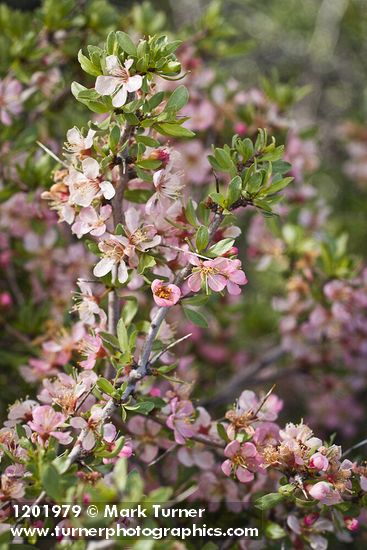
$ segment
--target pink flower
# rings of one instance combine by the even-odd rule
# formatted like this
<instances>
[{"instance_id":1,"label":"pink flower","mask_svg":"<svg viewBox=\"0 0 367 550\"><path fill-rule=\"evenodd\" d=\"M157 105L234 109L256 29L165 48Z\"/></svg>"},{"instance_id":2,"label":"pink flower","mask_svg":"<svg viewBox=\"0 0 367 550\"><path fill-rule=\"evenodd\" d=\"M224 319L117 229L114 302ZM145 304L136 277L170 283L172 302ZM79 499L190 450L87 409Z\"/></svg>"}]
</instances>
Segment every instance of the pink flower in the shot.
<instances>
[{"instance_id":1,"label":"pink flower","mask_svg":"<svg viewBox=\"0 0 367 550\"><path fill-rule=\"evenodd\" d=\"M199 292L203 283L208 293L208 288L216 292L221 292L226 286L230 294L239 294L241 291L238 285L242 285L247 283L247 279L245 273L240 269L241 265L240 260L233 260L222 257L218 257L213 260L207 260L203 261L194 255L190 255L190 261L194 266L192 273L188 280L188 286L192 292Z\"/></svg>"},{"instance_id":2,"label":"pink flower","mask_svg":"<svg viewBox=\"0 0 367 550\"><path fill-rule=\"evenodd\" d=\"M224 451L224 453L227 458L221 467L224 474L229 476L233 473L237 477L240 482L245 483L252 481L254 478L254 472L264 472L262 466L262 459L253 443L249 442L241 444L238 440L234 440L227 445Z\"/></svg>"},{"instance_id":3,"label":"pink flower","mask_svg":"<svg viewBox=\"0 0 367 550\"><path fill-rule=\"evenodd\" d=\"M102 342L101 338L97 335L94 336L90 335L86 335L80 344L79 348L79 352L87 357L87 358L79 363L82 368L87 369L93 369L98 358L100 357L104 357L105 353Z\"/></svg>"},{"instance_id":4,"label":"pink flower","mask_svg":"<svg viewBox=\"0 0 367 550\"><path fill-rule=\"evenodd\" d=\"M45 444L51 436L55 437L60 443L65 445L69 444L72 440L69 432L61 432L56 430L66 422L66 416L59 412L57 412L49 405L36 406L32 411L32 421L29 421L28 424L32 430L38 434L37 439L40 444Z\"/></svg>"},{"instance_id":5,"label":"pink flower","mask_svg":"<svg viewBox=\"0 0 367 550\"><path fill-rule=\"evenodd\" d=\"M96 405L91 408L91 413L87 421L81 417L75 417L70 420L70 424L73 428L83 430L83 434L81 443L82 447L85 451L89 451L95 446L97 437L100 437L101 435L103 416L103 411L101 407ZM109 427L108 423L105 427L108 433Z\"/></svg>"},{"instance_id":6,"label":"pink flower","mask_svg":"<svg viewBox=\"0 0 367 550\"><path fill-rule=\"evenodd\" d=\"M115 425L110 423L103 426L102 433L102 442L106 445L109 452L113 452L116 447L116 441L117 431ZM117 462L119 458L129 458L132 456L133 452L132 446L130 442L126 442L116 456L112 458L103 458L103 464L109 464Z\"/></svg>"},{"instance_id":7,"label":"pink flower","mask_svg":"<svg viewBox=\"0 0 367 550\"><path fill-rule=\"evenodd\" d=\"M155 192L149 199L145 207L146 213L149 214L164 212L169 208L171 201L175 201L179 196L182 188L181 179L181 174L176 172L172 172L173 164L176 158L172 153L169 164L165 169L157 170L153 175L153 183L155 188Z\"/></svg>"},{"instance_id":8,"label":"pink flower","mask_svg":"<svg viewBox=\"0 0 367 550\"><path fill-rule=\"evenodd\" d=\"M128 428L130 432L134 437L134 448L139 447L139 458L144 462L149 463L155 459L159 451L158 442L158 435L161 430L161 426L153 421L141 416L133 416L128 423Z\"/></svg>"},{"instance_id":9,"label":"pink flower","mask_svg":"<svg viewBox=\"0 0 367 550\"><path fill-rule=\"evenodd\" d=\"M170 401L169 406L171 413L167 419L166 424L168 427L174 431L174 436L177 443L182 445L185 444L186 439L197 433L191 422L191 417L194 412L193 404L187 400L179 401L177 396Z\"/></svg>"},{"instance_id":10,"label":"pink flower","mask_svg":"<svg viewBox=\"0 0 367 550\"><path fill-rule=\"evenodd\" d=\"M7 292L1 292L0 295L0 308L4 308L5 309L11 307L11 306L13 302L11 295Z\"/></svg>"},{"instance_id":11,"label":"pink flower","mask_svg":"<svg viewBox=\"0 0 367 550\"><path fill-rule=\"evenodd\" d=\"M344 523L347 529L352 532L357 531L359 528L359 522L357 518L347 516L345 517L344 518Z\"/></svg>"},{"instance_id":12,"label":"pink flower","mask_svg":"<svg viewBox=\"0 0 367 550\"><path fill-rule=\"evenodd\" d=\"M107 320L107 316L104 310L98 306L97 298L94 296L90 285L81 279L77 281L80 291L80 292L74 294L75 303L73 307L73 311L77 311L79 313L80 319L83 323L90 325L95 326L96 322L96 316L100 316L100 323L103 328L106 324Z\"/></svg>"},{"instance_id":13,"label":"pink flower","mask_svg":"<svg viewBox=\"0 0 367 550\"><path fill-rule=\"evenodd\" d=\"M142 77L138 75L131 76L129 71L134 61L133 59L127 59L123 66L117 56L113 55L106 56L106 69L109 76L98 76L96 80L95 87L96 91L101 95L107 95L112 96L112 105L118 108L124 105L127 99L127 94L134 92L140 89L142 85Z\"/></svg>"},{"instance_id":14,"label":"pink flower","mask_svg":"<svg viewBox=\"0 0 367 550\"><path fill-rule=\"evenodd\" d=\"M329 461L326 456L319 452L317 452L311 456L309 464L309 467L315 469L319 471L325 471L328 469L329 465Z\"/></svg>"},{"instance_id":15,"label":"pink flower","mask_svg":"<svg viewBox=\"0 0 367 550\"><path fill-rule=\"evenodd\" d=\"M79 238L88 233L94 236L99 237L103 235L106 231L106 222L110 217L112 212L112 208L109 204L101 207L99 213L91 206L81 209L79 215L72 226L72 232L76 234L78 238Z\"/></svg>"},{"instance_id":16,"label":"pink flower","mask_svg":"<svg viewBox=\"0 0 367 550\"><path fill-rule=\"evenodd\" d=\"M100 174L100 168L98 163L95 159L88 157L82 161L82 173L73 167L69 168L69 173L64 182L69 185L70 191L70 202L76 205L86 207L90 206L93 200L102 196L108 200L114 197L115 193L115 188L109 181L103 180L103 178Z\"/></svg>"},{"instance_id":17,"label":"pink flower","mask_svg":"<svg viewBox=\"0 0 367 550\"><path fill-rule=\"evenodd\" d=\"M342 499L338 491L334 488L332 484L325 481L320 481L313 485L308 486L307 490L312 497L317 500L326 505L332 505L340 503Z\"/></svg>"},{"instance_id":18,"label":"pink flower","mask_svg":"<svg viewBox=\"0 0 367 550\"><path fill-rule=\"evenodd\" d=\"M151 287L155 303L160 307L170 307L176 304L179 300L181 296L181 292L178 286L173 284L165 283L158 279L156 279L152 282Z\"/></svg>"},{"instance_id":19,"label":"pink flower","mask_svg":"<svg viewBox=\"0 0 367 550\"><path fill-rule=\"evenodd\" d=\"M1 80L0 81L0 121L7 126L11 125L12 120L12 116L17 115L22 111L22 102L21 95L22 87L19 81L8 76Z\"/></svg>"}]
</instances>

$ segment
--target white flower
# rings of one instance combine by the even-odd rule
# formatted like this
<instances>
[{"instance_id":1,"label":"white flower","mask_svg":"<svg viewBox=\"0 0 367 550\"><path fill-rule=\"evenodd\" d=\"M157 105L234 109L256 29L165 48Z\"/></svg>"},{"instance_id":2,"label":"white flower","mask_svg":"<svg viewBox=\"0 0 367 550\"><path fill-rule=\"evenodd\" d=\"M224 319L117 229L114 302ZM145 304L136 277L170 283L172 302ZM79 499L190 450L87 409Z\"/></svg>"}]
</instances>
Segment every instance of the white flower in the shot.
<instances>
[{"instance_id":1,"label":"white flower","mask_svg":"<svg viewBox=\"0 0 367 550\"><path fill-rule=\"evenodd\" d=\"M120 107L124 105L127 99L128 92L134 92L140 89L142 85L142 77L139 75L130 76L129 70L133 63L133 59L127 59L123 66L116 55L111 55L106 58L106 69L109 76L98 76L96 80L95 87L96 91L101 95L108 95L113 96L112 103L114 107Z\"/></svg>"},{"instance_id":2,"label":"white flower","mask_svg":"<svg viewBox=\"0 0 367 550\"><path fill-rule=\"evenodd\" d=\"M123 237L114 235L109 235L107 239L99 243L99 248L103 255L100 261L96 265L92 273L97 277L102 277L109 273L116 264L118 266L117 275L119 282L123 284L128 279L128 273L126 264L124 258L126 255L126 250L125 245L126 241Z\"/></svg>"},{"instance_id":3,"label":"white flower","mask_svg":"<svg viewBox=\"0 0 367 550\"><path fill-rule=\"evenodd\" d=\"M86 137L83 137L82 132L75 126L67 131L67 142L64 144L67 150L73 153L78 153L87 150L91 148L93 144L93 139L95 134L95 130L89 129Z\"/></svg>"},{"instance_id":4,"label":"white flower","mask_svg":"<svg viewBox=\"0 0 367 550\"><path fill-rule=\"evenodd\" d=\"M101 237L106 231L106 220L108 220L112 212L112 208L109 204L101 207L99 213L91 206L82 209L79 214L75 222L72 226L72 232L76 234L78 238L79 238L88 233L94 236Z\"/></svg>"},{"instance_id":5,"label":"white flower","mask_svg":"<svg viewBox=\"0 0 367 550\"><path fill-rule=\"evenodd\" d=\"M93 200L103 195L108 200L114 197L115 193L115 189L110 181L101 180L99 163L94 158L87 158L82 161L82 173L71 166L69 173L65 181L69 186L70 190L70 202L77 205L85 207L90 206Z\"/></svg>"}]
</instances>

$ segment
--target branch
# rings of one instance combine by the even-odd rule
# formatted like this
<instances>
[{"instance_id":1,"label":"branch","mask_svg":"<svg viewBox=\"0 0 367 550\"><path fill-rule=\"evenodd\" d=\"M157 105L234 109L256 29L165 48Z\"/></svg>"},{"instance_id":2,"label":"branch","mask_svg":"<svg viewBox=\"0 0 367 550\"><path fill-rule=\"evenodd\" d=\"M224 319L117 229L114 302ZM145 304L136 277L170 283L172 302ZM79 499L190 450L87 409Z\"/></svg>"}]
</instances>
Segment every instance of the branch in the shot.
<instances>
[{"instance_id":1,"label":"branch","mask_svg":"<svg viewBox=\"0 0 367 550\"><path fill-rule=\"evenodd\" d=\"M157 311L151 323L138 365L137 369L131 371L127 379L127 385L119 401L116 401L112 398L107 402L102 411L101 420L102 422L111 417L121 404L126 403L135 390L137 383L150 373L149 364L149 359L156 336L168 312L169 308L160 307ZM78 461L83 455L88 454L82 447L82 442L87 433L84 428L80 433L71 451L64 464L64 471L68 470L72 464ZM223 219L222 214L216 214L209 227L209 246L215 234ZM180 285L191 272L191 265L187 265L176 277L174 281L176 285Z\"/></svg>"},{"instance_id":2,"label":"branch","mask_svg":"<svg viewBox=\"0 0 367 550\"><path fill-rule=\"evenodd\" d=\"M127 145L119 158L121 162L120 167L120 178L117 186L115 195L111 201L112 211L112 218L114 226L124 223L123 202L124 195L129 179L129 175L126 169L126 160L129 154L129 148ZM108 295L108 310L107 314L108 320L108 332L116 336L116 329L118 321L120 317L120 306L118 296L115 289L111 289ZM121 139L123 144L130 139L135 128L127 124ZM109 380L113 375L113 366L109 363L107 363L104 375ZM115 265L112 270L112 284L115 284L117 277L117 268Z\"/></svg>"},{"instance_id":3,"label":"branch","mask_svg":"<svg viewBox=\"0 0 367 550\"><path fill-rule=\"evenodd\" d=\"M244 371L236 375L217 393L213 397L205 399L199 404L210 409L211 409L234 400L246 385L260 370L277 361L285 355L285 353L281 346L276 346L269 351L263 358L247 366Z\"/></svg>"}]
</instances>

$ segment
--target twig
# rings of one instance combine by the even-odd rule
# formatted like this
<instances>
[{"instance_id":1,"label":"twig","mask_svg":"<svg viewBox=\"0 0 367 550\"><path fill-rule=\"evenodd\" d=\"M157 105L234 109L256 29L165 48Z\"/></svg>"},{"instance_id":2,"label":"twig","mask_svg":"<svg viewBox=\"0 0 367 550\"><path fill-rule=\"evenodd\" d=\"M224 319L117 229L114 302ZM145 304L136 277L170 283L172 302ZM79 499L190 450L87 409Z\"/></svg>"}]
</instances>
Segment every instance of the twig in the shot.
<instances>
[{"instance_id":1,"label":"twig","mask_svg":"<svg viewBox=\"0 0 367 550\"><path fill-rule=\"evenodd\" d=\"M365 445L367 445L367 439L365 439L354 445L342 453L341 458L343 458L348 455L353 451Z\"/></svg>"},{"instance_id":2,"label":"twig","mask_svg":"<svg viewBox=\"0 0 367 550\"><path fill-rule=\"evenodd\" d=\"M203 400L199 404L205 407L214 408L224 403L232 402L242 389L248 382L253 380L254 375L267 366L277 361L285 355L285 352L281 346L276 346L269 351L263 358L245 367L244 370L232 378L227 385L212 397Z\"/></svg>"},{"instance_id":3,"label":"twig","mask_svg":"<svg viewBox=\"0 0 367 550\"><path fill-rule=\"evenodd\" d=\"M182 342L192 336L192 333L190 333L175 341L168 345L155 356L149 361L149 365L151 365L158 361L162 355L164 355L168 350Z\"/></svg>"}]
</instances>

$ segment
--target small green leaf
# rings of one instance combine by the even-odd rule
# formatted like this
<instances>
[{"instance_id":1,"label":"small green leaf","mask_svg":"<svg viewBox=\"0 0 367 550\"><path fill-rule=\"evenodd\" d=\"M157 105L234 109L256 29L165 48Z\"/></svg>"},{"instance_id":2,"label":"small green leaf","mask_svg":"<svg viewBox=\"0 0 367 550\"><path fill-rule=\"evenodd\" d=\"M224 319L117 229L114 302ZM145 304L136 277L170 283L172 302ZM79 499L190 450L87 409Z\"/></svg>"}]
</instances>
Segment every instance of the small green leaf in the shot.
<instances>
[{"instance_id":1,"label":"small green leaf","mask_svg":"<svg viewBox=\"0 0 367 550\"><path fill-rule=\"evenodd\" d=\"M128 301L126 303L122 311L122 317L126 326L129 326L132 321L134 318L138 310L138 302L136 297L134 296L128 296L123 298Z\"/></svg>"},{"instance_id":2,"label":"small green leaf","mask_svg":"<svg viewBox=\"0 0 367 550\"><path fill-rule=\"evenodd\" d=\"M84 54L83 56L82 50L79 50L78 55L78 60L80 64L83 71L90 75L94 76L98 76L102 73L101 72Z\"/></svg>"},{"instance_id":3,"label":"small green leaf","mask_svg":"<svg viewBox=\"0 0 367 550\"><path fill-rule=\"evenodd\" d=\"M207 328L208 324L206 319L202 314L195 310L190 308L184 308L186 307L183 308L186 318L194 324L202 328Z\"/></svg>"},{"instance_id":4,"label":"small green leaf","mask_svg":"<svg viewBox=\"0 0 367 550\"><path fill-rule=\"evenodd\" d=\"M204 251L207 246L209 242L209 235L208 228L204 226L200 226L197 231L196 236L196 247L198 251L199 252Z\"/></svg>"},{"instance_id":5,"label":"small green leaf","mask_svg":"<svg viewBox=\"0 0 367 550\"><path fill-rule=\"evenodd\" d=\"M97 387L104 393L108 395L112 396L116 391L113 385L107 379L103 378L99 378L96 383Z\"/></svg>"},{"instance_id":6,"label":"small green leaf","mask_svg":"<svg viewBox=\"0 0 367 550\"><path fill-rule=\"evenodd\" d=\"M117 324L117 336L120 348L122 352L126 352L129 348L129 343L128 334L125 326L124 321L121 317Z\"/></svg>"},{"instance_id":7,"label":"small green leaf","mask_svg":"<svg viewBox=\"0 0 367 550\"><path fill-rule=\"evenodd\" d=\"M122 31L117 31L116 34L117 40L122 50L127 53L127 54L132 56L136 56L136 47L133 42L129 35Z\"/></svg>"},{"instance_id":8,"label":"small green leaf","mask_svg":"<svg viewBox=\"0 0 367 550\"><path fill-rule=\"evenodd\" d=\"M177 111L186 105L189 99L189 94L187 89L183 84L173 91L169 98L166 105L165 110L171 110Z\"/></svg>"},{"instance_id":9,"label":"small green leaf","mask_svg":"<svg viewBox=\"0 0 367 550\"><path fill-rule=\"evenodd\" d=\"M51 464L47 464L42 471L41 479L43 487L46 493L52 498L57 501L60 501L62 497L62 492L60 482L60 475L58 471L55 466Z\"/></svg>"},{"instance_id":10,"label":"small green leaf","mask_svg":"<svg viewBox=\"0 0 367 550\"><path fill-rule=\"evenodd\" d=\"M232 248L235 241L234 239L230 238L225 238L227 239L223 239L210 247L207 252L211 255L214 256L222 256Z\"/></svg>"},{"instance_id":11,"label":"small green leaf","mask_svg":"<svg viewBox=\"0 0 367 550\"><path fill-rule=\"evenodd\" d=\"M113 335L107 332L102 331L98 333L102 340L114 348L119 349L120 349L119 342L117 338Z\"/></svg>"},{"instance_id":12,"label":"small green leaf","mask_svg":"<svg viewBox=\"0 0 367 550\"><path fill-rule=\"evenodd\" d=\"M277 540L286 537L287 535L286 531L277 523L269 521L267 521L265 527L265 534L269 539L273 540Z\"/></svg>"},{"instance_id":13,"label":"small green leaf","mask_svg":"<svg viewBox=\"0 0 367 550\"><path fill-rule=\"evenodd\" d=\"M270 493L268 494L263 496L256 500L255 507L263 511L267 510L274 507L275 506L284 500L284 496L278 493Z\"/></svg>"},{"instance_id":14,"label":"small green leaf","mask_svg":"<svg viewBox=\"0 0 367 550\"><path fill-rule=\"evenodd\" d=\"M195 133L179 124L171 123L161 123L154 125L157 131L164 135L176 137L191 137L195 136Z\"/></svg>"},{"instance_id":15,"label":"small green leaf","mask_svg":"<svg viewBox=\"0 0 367 550\"><path fill-rule=\"evenodd\" d=\"M231 205L240 198L242 189L242 181L240 177L239 176L235 176L231 181L228 188L227 199L228 205Z\"/></svg>"}]
</instances>

